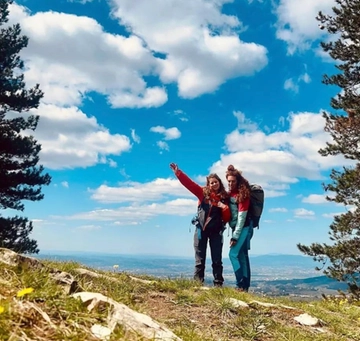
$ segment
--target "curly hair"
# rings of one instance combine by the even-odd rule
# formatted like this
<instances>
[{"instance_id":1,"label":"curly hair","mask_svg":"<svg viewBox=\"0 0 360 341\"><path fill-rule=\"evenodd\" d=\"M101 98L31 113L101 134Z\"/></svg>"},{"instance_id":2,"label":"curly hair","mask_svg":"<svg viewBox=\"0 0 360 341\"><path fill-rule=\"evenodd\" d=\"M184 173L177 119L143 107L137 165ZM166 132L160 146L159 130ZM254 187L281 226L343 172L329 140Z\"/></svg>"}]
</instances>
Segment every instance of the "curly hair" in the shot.
<instances>
[{"instance_id":1,"label":"curly hair","mask_svg":"<svg viewBox=\"0 0 360 341\"><path fill-rule=\"evenodd\" d=\"M222 200L224 200L228 199L229 196L224 186L222 181L219 176L215 173L214 173L207 175L206 180L207 180L206 185L203 189L204 196L206 199L210 199L211 190L210 187L210 179L212 178L216 178L214 179L218 180L220 186L217 194L219 195Z\"/></svg>"},{"instance_id":2,"label":"curly hair","mask_svg":"<svg viewBox=\"0 0 360 341\"><path fill-rule=\"evenodd\" d=\"M232 165L227 166L226 177L227 180L228 176L233 176L236 178L238 193L236 197L236 201L239 203L244 201L245 200L250 197L250 185L248 181L242 176L241 172Z\"/></svg>"}]
</instances>

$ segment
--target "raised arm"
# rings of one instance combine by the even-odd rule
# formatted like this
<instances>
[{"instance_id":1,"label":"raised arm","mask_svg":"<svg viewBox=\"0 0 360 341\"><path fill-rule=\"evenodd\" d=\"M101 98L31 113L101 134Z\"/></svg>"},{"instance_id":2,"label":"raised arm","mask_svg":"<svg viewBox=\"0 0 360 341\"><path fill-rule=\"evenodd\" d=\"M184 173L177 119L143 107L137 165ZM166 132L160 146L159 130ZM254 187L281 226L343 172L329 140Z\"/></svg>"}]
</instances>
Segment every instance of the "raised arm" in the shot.
<instances>
[{"instance_id":1,"label":"raised arm","mask_svg":"<svg viewBox=\"0 0 360 341\"><path fill-rule=\"evenodd\" d=\"M175 163L170 163L170 167L173 171L175 175L183 186L189 190L192 193L201 201L203 200L204 196L202 187L189 178L185 173L181 171Z\"/></svg>"}]
</instances>

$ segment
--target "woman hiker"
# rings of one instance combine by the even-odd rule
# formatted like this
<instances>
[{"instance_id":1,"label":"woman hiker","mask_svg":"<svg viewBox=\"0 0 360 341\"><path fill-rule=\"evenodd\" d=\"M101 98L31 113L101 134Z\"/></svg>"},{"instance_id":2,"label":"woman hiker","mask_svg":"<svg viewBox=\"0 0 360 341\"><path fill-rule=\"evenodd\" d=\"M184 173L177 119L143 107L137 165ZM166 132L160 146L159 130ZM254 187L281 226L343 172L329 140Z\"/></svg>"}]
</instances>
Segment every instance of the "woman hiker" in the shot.
<instances>
[{"instance_id":1,"label":"woman hiker","mask_svg":"<svg viewBox=\"0 0 360 341\"><path fill-rule=\"evenodd\" d=\"M170 167L182 185L185 187L198 198L198 214L195 220L196 229L194 236L195 264L194 279L204 283L207 246L209 240L210 247L214 280L214 286L222 286L224 281L222 259L223 237L224 225L230 220L231 214L228 205L228 195L221 180L217 174L211 174L207 176L207 181L206 186L202 187L190 179L185 173L181 171L175 163L171 163Z\"/></svg>"},{"instance_id":2,"label":"woman hiker","mask_svg":"<svg viewBox=\"0 0 360 341\"><path fill-rule=\"evenodd\" d=\"M237 289L241 291L248 291L250 284L250 279L251 275L248 251L250 248L250 241L253 234L253 227L247 214L250 206L250 187L249 183L241 174L239 170L235 169L233 165L229 165L227 169L226 176L228 183L230 199L231 203L230 203L232 218L235 218L235 222L230 243L229 257L235 274ZM234 208L233 203L235 203L235 210Z\"/></svg>"}]
</instances>

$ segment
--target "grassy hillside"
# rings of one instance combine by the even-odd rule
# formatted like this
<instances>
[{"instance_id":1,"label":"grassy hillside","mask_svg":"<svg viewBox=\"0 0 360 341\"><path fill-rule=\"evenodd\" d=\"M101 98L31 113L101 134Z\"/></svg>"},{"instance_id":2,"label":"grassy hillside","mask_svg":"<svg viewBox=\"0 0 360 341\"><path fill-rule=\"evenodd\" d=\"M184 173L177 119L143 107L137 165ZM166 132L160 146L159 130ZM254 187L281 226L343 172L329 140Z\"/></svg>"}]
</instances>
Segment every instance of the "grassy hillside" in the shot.
<instances>
[{"instance_id":1,"label":"grassy hillside","mask_svg":"<svg viewBox=\"0 0 360 341\"><path fill-rule=\"evenodd\" d=\"M319 341L360 340L360 303L350 302L343 298L332 299L310 302L293 302L288 299L261 297L250 294L238 292L231 288L212 288L205 290L192 281L184 279L170 280L142 277L150 282L136 280L125 273L93 271L106 277L95 278L78 274L77 268L83 267L77 263L41 261L46 267L36 267L22 264L11 266L0 262L0 340L16 341L21 340L100 340L91 333L91 328L94 324L107 326L109 308L101 306L91 311L79 300L67 294L51 275L51 269L57 268L74 276L81 290L100 293L126 305L136 311L150 316L160 324L175 333L180 339L189 341L250 340ZM118 324L107 340L147 340L136 332ZM305 326L295 321L293 317L306 313L321 320L316 326ZM231 298L248 303L248 307L235 307ZM260 302L275 304L272 306L265 306Z\"/></svg>"}]
</instances>

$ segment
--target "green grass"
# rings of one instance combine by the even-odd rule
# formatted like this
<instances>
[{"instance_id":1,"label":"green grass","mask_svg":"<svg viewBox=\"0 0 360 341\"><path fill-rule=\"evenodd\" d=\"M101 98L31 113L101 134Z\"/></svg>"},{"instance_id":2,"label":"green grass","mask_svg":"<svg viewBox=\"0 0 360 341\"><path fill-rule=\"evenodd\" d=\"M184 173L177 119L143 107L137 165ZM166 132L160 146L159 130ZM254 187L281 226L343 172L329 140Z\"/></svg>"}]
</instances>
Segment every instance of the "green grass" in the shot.
<instances>
[{"instance_id":1,"label":"green grass","mask_svg":"<svg viewBox=\"0 0 360 341\"><path fill-rule=\"evenodd\" d=\"M306 302L292 301L287 298L260 297L250 293L242 293L229 288L211 288L211 290L201 290L198 283L184 278L176 280L152 278L146 275L139 278L155 281L149 284L132 280L127 273L113 271L109 272L95 271L112 279L104 277L91 279L78 276L74 269L82 266L72 262L44 262L48 267L39 270L21 267L11 267L0 263L0 340L16 341L21 340L72 340L76 341L97 340L90 332L91 325L98 324L105 326L109 308L98 309L91 312L79 301L69 296L49 275L49 267L68 272L75 276L83 290L101 293L137 311L148 315L172 331L184 341L217 341L221 340L288 341L325 341L360 340L360 303L348 301L343 297ZM326 332L321 332L309 327L299 325L293 318L305 312L323 321L322 329ZM109 340L146 340L134 331L127 330L122 326L117 326ZM229 301L230 297L241 300L250 304L250 308L234 308ZM254 300L276 304L277 307L264 307L250 303ZM27 288L33 288L32 292L18 298L16 293ZM40 312L46 313L51 322L47 321ZM280 306L280 304L296 308L292 310Z\"/></svg>"}]
</instances>

